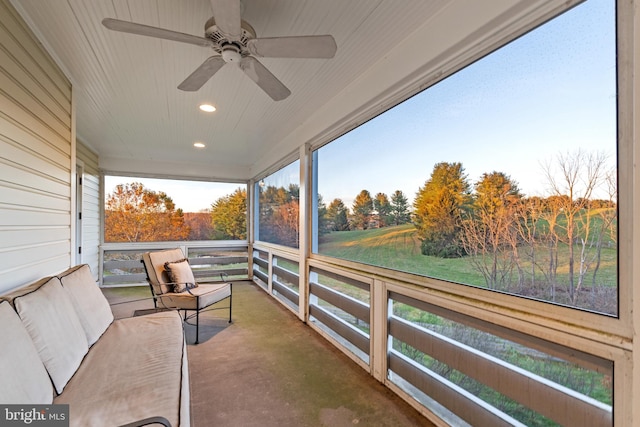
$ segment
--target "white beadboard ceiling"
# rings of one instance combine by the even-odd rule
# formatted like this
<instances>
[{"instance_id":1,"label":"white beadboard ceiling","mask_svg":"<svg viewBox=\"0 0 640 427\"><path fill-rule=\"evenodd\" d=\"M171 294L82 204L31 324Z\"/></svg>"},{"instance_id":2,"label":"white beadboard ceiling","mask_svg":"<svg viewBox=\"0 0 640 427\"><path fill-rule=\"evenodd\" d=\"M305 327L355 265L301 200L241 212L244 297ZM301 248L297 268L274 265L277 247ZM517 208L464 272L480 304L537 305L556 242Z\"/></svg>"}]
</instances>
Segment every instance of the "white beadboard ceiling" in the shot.
<instances>
[{"instance_id":1,"label":"white beadboard ceiling","mask_svg":"<svg viewBox=\"0 0 640 427\"><path fill-rule=\"evenodd\" d=\"M438 17L454 0L243 0L243 18L253 26L258 37L329 34L334 35L338 48L334 59L282 59L262 58L261 62L291 90L292 94L284 101L274 102L242 73L230 66L224 67L197 92L182 92L176 86L213 53L208 48L111 31L101 25L102 19L108 17L132 21L195 35L203 36L205 22L213 15L209 0L11 0L13 4L72 81L76 105L77 137L99 153L102 168L123 173L155 170L160 174L206 178L249 179L262 159L337 96L409 36L428 22L436 22L443 27L459 25L459 21L447 23L437 22ZM210 115L197 109L202 101L214 104L218 110ZM208 146L200 151L193 147L194 141L202 141ZM503 4L525 3L511 0L491 0Z\"/></svg>"}]
</instances>

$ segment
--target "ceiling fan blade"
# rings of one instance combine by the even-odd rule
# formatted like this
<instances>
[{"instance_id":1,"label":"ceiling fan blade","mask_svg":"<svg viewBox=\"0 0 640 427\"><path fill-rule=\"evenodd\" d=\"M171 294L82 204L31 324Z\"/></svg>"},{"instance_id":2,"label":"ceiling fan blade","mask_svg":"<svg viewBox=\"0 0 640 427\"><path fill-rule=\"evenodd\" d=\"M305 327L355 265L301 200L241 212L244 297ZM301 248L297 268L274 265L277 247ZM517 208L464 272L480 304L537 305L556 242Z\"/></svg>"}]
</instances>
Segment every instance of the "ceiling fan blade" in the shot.
<instances>
[{"instance_id":1,"label":"ceiling fan blade","mask_svg":"<svg viewBox=\"0 0 640 427\"><path fill-rule=\"evenodd\" d=\"M242 32L241 29L241 11L240 0L211 0L213 15L216 24L221 33L226 36L229 40L236 41L241 39Z\"/></svg>"},{"instance_id":2,"label":"ceiling fan blade","mask_svg":"<svg viewBox=\"0 0 640 427\"><path fill-rule=\"evenodd\" d=\"M250 39L247 44L249 51L254 55L261 57L292 58L333 58L338 48L334 39L331 35L319 35L317 36L305 36L283 37L266 38Z\"/></svg>"},{"instance_id":3,"label":"ceiling fan blade","mask_svg":"<svg viewBox=\"0 0 640 427\"><path fill-rule=\"evenodd\" d=\"M275 101L283 100L291 94L290 90L285 86L261 63L255 58L249 56L242 59L240 63L240 68L265 92Z\"/></svg>"},{"instance_id":4,"label":"ceiling fan blade","mask_svg":"<svg viewBox=\"0 0 640 427\"><path fill-rule=\"evenodd\" d=\"M102 24L107 28L111 30L146 36L191 44L206 47L212 47L213 43L211 40L204 38L174 31L132 22L109 18L102 19Z\"/></svg>"},{"instance_id":5,"label":"ceiling fan blade","mask_svg":"<svg viewBox=\"0 0 640 427\"><path fill-rule=\"evenodd\" d=\"M219 56L211 56L190 75L178 86L178 89L185 91L196 91L200 89L221 67L225 65L225 61Z\"/></svg>"}]
</instances>

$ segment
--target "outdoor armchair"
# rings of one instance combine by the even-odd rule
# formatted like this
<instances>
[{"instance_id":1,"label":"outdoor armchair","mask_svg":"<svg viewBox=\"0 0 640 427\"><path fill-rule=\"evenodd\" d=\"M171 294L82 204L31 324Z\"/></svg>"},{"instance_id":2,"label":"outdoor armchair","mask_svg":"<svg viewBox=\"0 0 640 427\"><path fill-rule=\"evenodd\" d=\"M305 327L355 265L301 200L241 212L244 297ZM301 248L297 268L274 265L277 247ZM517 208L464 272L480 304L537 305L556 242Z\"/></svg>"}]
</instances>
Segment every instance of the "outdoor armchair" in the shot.
<instances>
[{"instance_id":1,"label":"outdoor armchair","mask_svg":"<svg viewBox=\"0 0 640 427\"><path fill-rule=\"evenodd\" d=\"M229 309L229 323L232 323L232 283L214 283L196 282L190 266L181 249L171 249L144 253L142 259L156 308L184 310L184 320L187 322L195 316L196 336L195 344L199 343L199 322L200 312L206 309ZM230 300L228 306L216 307L211 306L226 299ZM187 311L194 311L191 315L187 316Z\"/></svg>"}]
</instances>

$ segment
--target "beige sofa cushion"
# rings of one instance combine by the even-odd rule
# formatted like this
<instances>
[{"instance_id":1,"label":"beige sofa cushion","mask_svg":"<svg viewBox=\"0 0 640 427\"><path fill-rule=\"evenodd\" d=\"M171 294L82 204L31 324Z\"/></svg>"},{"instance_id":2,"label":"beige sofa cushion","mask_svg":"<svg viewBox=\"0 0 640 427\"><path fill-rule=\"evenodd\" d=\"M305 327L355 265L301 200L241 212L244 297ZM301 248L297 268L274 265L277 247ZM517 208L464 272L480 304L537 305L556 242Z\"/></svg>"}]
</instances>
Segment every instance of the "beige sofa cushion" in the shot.
<instances>
[{"instance_id":1,"label":"beige sofa cushion","mask_svg":"<svg viewBox=\"0 0 640 427\"><path fill-rule=\"evenodd\" d=\"M62 395L55 397L54 404L70 404L71 427L104 426L116 426L152 416L163 416L174 426L185 426L183 414L188 414L189 407L181 407L182 393L189 393L181 388L188 379L184 377L183 364L186 357L182 321L178 313L173 311L117 320L113 322L97 343L92 347Z\"/></svg>"},{"instance_id":2,"label":"beige sofa cushion","mask_svg":"<svg viewBox=\"0 0 640 427\"><path fill-rule=\"evenodd\" d=\"M40 357L49 374L58 393L62 393L63 389L78 367L88 350L88 345L86 336L67 293L63 288L58 277L50 279L39 288L30 293L14 298L14 306L34 343Z\"/></svg>"},{"instance_id":3,"label":"beige sofa cushion","mask_svg":"<svg viewBox=\"0 0 640 427\"><path fill-rule=\"evenodd\" d=\"M159 307L194 310L201 309L224 299L231 295L231 283L224 283L222 284L201 284L197 287L186 292L180 293L167 293L160 296L158 304Z\"/></svg>"},{"instance_id":4,"label":"beige sofa cushion","mask_svg":"<svg viewBox=\"0 0 640 427\"><path fill-rule=\"evenodd\" d=\"M113 321L114 317L107 300L94 280L89 266L85 264L70 269L58 276L64 288L68 293L85 333L89 346L93 345Z\"/></svg>"},{"instance_id":5,"label":"beige sofa cushion","mask_svg":"<svg viewBox=\"0 0 640 427\"><path fill-rule=\"evenodd\" d=\"M53 388L46 370L28 333L17 314L8 302L0 302L0 340L3 349L0 355L0 403L5 404L50 404L53 400Z\"/></svg>"}]
</instances>

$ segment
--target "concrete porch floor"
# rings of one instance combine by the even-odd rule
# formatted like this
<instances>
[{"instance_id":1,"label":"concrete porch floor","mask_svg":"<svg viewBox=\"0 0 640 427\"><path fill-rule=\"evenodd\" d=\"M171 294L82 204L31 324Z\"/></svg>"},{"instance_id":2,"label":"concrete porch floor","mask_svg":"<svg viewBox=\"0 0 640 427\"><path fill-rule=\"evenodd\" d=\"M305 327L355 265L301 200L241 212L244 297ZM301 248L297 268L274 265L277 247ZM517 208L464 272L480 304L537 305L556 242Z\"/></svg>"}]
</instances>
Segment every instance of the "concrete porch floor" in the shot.
<instances>
[{"instance_id":1,"label":"concrete porch floor","mask_svg":"<svg viewBox=\"0 0 640 427\"><path fill-rule=\"evenodd\" d=\"M364 426L433 426L430 422L409 405L377 381L313 330L298 320L295 316L256 285L250 282L235 282L233 286L233 324L228 324L225 318L227 310L215 310L202 314L200 320L200 345L188 344L193 427L221 426L246 427L325 426L329 427ZM111 303L147 298L151 295L147 287L103 289ZM132 303L113 305L115 317L131 316L134 310L154 306L149 299ZM195 326L186 325L187 343L195 342Z\"/></svg>"}]
</instances>

